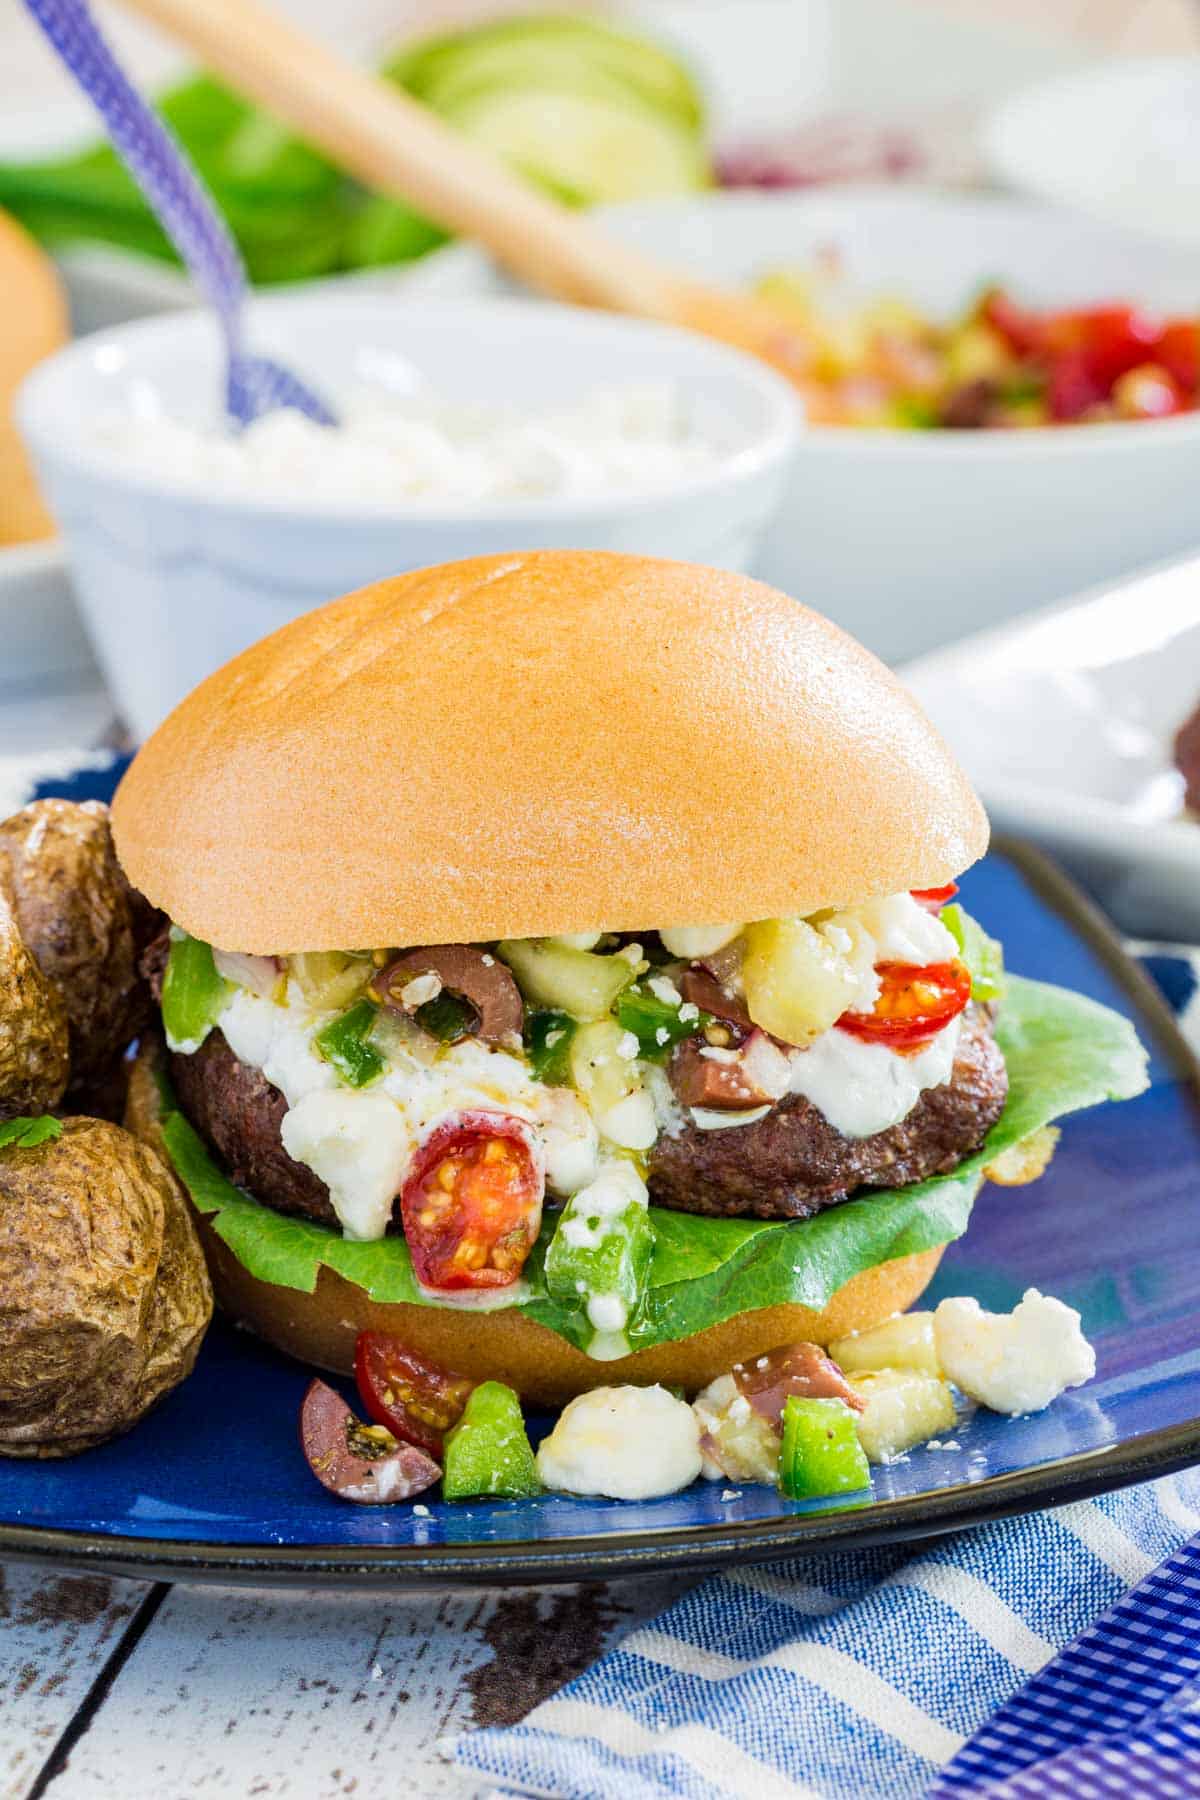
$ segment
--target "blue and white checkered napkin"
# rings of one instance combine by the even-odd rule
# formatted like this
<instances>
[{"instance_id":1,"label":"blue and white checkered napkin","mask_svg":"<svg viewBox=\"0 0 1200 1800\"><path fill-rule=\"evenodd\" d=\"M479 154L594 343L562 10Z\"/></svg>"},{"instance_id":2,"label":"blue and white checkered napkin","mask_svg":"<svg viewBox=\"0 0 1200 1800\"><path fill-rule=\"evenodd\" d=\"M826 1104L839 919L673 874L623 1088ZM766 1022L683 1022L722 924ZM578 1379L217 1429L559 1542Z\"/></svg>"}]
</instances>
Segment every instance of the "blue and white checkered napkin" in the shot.
<instances>
[{"instance_id":1,"label":"blue and white checkered napkin","mask_svg":"<svg viewBox=\"0 0 1200 1800\"><path fill-rule=\"evenodd\" d=\"M965 1800L1179 1800L1200 1794L1200 1471L934 1541L749 1568L708 1579L512 1728L480 1731L455 1740L454 1757L509 1792L584 1800L724 1800L806 1796L811 1800ZM1145 959L1195 1041L1200 1038L1197 959L1156 954Z\"/></svg>"}]
</instances>

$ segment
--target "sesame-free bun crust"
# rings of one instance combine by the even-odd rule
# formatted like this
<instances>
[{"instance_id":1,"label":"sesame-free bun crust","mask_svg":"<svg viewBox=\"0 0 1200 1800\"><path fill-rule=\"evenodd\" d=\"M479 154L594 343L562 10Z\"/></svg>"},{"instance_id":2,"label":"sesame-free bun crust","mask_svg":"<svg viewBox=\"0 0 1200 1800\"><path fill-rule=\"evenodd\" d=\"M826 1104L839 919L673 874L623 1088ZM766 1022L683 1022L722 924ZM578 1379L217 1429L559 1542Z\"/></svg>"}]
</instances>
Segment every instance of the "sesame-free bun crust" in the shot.
<instances>
[{"instance_id":1,"label":"sesame-free bun crust","mask_svg":"<svg viewBox=\"0 0 1200 1800\"><path fill-rule=\"evenodd\" d=\"M205 1220L196 1216L218 1304L237 1321L279 1349L308 1364L343 1374L353 1373L355 1341L360 1330L382 1331L400 1339L412 1350L474 1379L503 1381L531 1405L555 1407L596 1386L621 1384L682 1386L689 1397L736 1362L755 1357L776 1346L804 1341L826 1344L852 1331L867 1329L913 1304L931 1280L943 1252L940 1248L880 1264L850 1279L819 1313L797 1305L781 1305L740 1314L688 1338L664 1343L615 1361L596 1362L554 1332L511 1309L482 1312L406 1304L380 1305L335 1272L322 1267L313 1294L267 1284L251 1276Z\"/></svg>"},{"instance_id":2,"label":"sesame-free bun crust","mask_svg":"<svg viewBox=\"0 0 1200 1800\"><path fill-rule=\"evenodd\" d=\"M611 553L539 552L472 559L381 581L292 622L205 680L149 738L120 786L112 812L117 851L132 883L192 934L225 949L271 954L763 919L951 881L986 848L986 819L963 773L914 701L884 666L829 621L759 582L699 566Z\"/></svg>"},{"instance_id":3,"label":"sesame-free bun crust","mask_svg":"<svg viewBox=\"0 0 1200 1800\"><path fill-rule=\"evenodd\" d=\"M305 1363L341 1374L353 1374L356 1336L368 1328L398 1337L411 1349L470 1377L504 1381L532 1405L560 1406L575 1395L601 1385L621 1383L680 1385L691 1395L735 1363L782 1344L806 1341L826 1344L852 1331L866 1329L913 1305L933 1277L942 1254L942 1247L879 1264L847 1281L820 1312L796 1305L782 1305L744 1313L684 1339L665 1343L616 1361L595 1362L555 1333L512 1309L481 1312L464 1308L375 1303L364 1290L322 1266L312 1294L253 1278L215 1231L211 1219L192 1210L220 1307L233 1319L279 1349ZM124 1125L158 1152L168 1169L173 1167L161 1130L161 1106L155 1068L159 1049L149 1042L131 1068ZM793 1225L801 1255L804 1225Z\"/></svg>"},{"instance_id":4,"label":"sesame-free bun crust","mask_svg":"<svg viewBox=\"0 0 1200 1800\"><path fill-rule=\"evenodd\" d=\"M0 211L0 294L3 298L3 324L0 330L0 547L45 538L53 533L53 524L42 503L12 416L13 397L20 382L36 363L66 342L68 331L67 309L61 285L50 259L17 223Z\"/></svg>"}]
</instances>

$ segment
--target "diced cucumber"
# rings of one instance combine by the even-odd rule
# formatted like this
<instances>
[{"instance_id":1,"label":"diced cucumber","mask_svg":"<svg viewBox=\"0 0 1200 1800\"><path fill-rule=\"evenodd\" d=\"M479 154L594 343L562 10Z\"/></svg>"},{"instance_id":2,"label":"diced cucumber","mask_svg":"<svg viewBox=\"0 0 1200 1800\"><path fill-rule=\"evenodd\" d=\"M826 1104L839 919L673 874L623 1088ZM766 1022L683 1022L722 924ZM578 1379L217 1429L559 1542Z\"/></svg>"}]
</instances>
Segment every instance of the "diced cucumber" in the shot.
<instances>
[{"instance_id":1,"label":"diced cucumber","mask_svg":"<svg viewBox=\"0 0 1200 1800\"><path fill-rule=\"evenodd\" d=\"M514 89L567 81L583 72L603 72L654 108L673 115L697 133L703 127L704 107L701 93L685 66L661 46L596 19L574 14L547 14L501 20L425 41L405 50L388 66L388 74L436 108L460 91L464 81L475 87L485 82Z\"/></svg>"},{"instance_id":2,"label":"diced cucumber","mask_svg":"<svg viewBox=\"0 0 1200 1800\"><path fill-rule=\"evenodd\" d=\"M545 939L505 940L498 945L498 954L512 970L526 1000L534 1005L564 1011L576 1020L602 1019L610 1010L617 997L634 980L635 970L628 959L615 955L597 955Z\"/></svg>"},{"instance_id":3,"label":"diced cucumber","mask_svg":"<svg viewBox=\"0 0 1200 1800\"><path fill-rule=\"evenodd\" d=\"M369 957L345 952L296 953L289 960L289 973L296 981L308 1003L316 1009L332 1011L347 1007L364 988L374 971Z\"/></svg>"},{"instance_id":4,"label":"diced cucumber","mask_svg":"<svg viewBox=\"0 0 1200 1800\"><path fill-rule=\"evenodd\" d=\"M957 1422L953 1399L946 1382L934 1375L909 1368L887 1368L876 1370L864 1370L848 1378L852 1387L866 1403L866 1411L854 1415L858 1439L871 1464L885 1463L939 1433L952 1430Z\"/></svg>"},{"instance_id":5,"label":"diced cucumber","mask_svg":"<svg viewBox=\"0 0 1200 1800\"><path fill-rule=\"evenodd\" d=\"M747 1006L752 1021L783 1042L803 1047L835 1023L851 1004L859 985L853 968L821 932L802 919L786 918L761 921L746 928L747 950L741 970Z\"/></svg>"},{"instance_id":6,"label":"diced cucumber","mask_svg":"<svg viewBox=\"0 0 1200 1800\"><path fill-rule=\"evenodd\" d=\"M595 204L696 190L709 184L707 156L695 137L671 118L651 112L636 99L598 92L563 93L546 90L511 90L488 88L464 97L443 112L448 122L528 175L574 195L581 204Z\"/></svg>"},{"instance_id":7,"label":"diced cucumber","mask_svg":"<svg viewBox=\"0 0 1200 1800\"><path fill-rule=\"evenodd\" d=\"M628 1034L612 1019L603 1019L582 1026L575 1032L570 1049L571 1079L591 1111L601 1136L620 1148L637 1151L649 1149L658 1133L652 1098L643 1084L636 1057L626 1055Z\"/></svg>"},{"instance_id":8,"label":"diced cucumber","mask_svg":"<svg viewBox=\"0 0 1200 1800\"><path fill-rule=\"evenodd\" d=\"M932 1312L925 1311L898 1315L871 1329L849 1335L830 1344L829 1355L847 1374L864 1370L905 1369L937 1377L941 1375L934 1338Z\"/></svg>"}]
</instances>

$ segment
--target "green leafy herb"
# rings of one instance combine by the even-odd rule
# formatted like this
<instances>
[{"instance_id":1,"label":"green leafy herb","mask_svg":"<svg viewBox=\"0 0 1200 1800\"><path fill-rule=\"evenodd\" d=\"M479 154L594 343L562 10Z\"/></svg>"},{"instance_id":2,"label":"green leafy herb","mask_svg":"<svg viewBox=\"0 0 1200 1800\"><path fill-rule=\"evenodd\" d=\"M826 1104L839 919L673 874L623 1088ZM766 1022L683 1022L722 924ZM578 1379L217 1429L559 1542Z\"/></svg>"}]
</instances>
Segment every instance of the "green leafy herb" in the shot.
<instances>
[{"instance_id":1,"label":"green leafy herb","mask_svg":"<svg viewBox=\"0 0 1200 1800\"><path fill-rule=\"evenodd\" d=\"M981 1149L950 1174L844 1203L800 1224L697 1217L652 1206L654 1252L640 1313L628 1331L634 1349L680 1339L746 1310L793 1302L820 1309L850 1277L880 1262L949 1243L965 1231L986 1163L1062 1114L1139 1094L1147 1084L1145 1056L1130 1021L1088 998L1048 985L1009 975L996 1032L1010 1075L1007 1106ZM351 1241L323 1225L278 1214L241 1194L217 1169L194 1130L177 1111L167 1114L163 1138L198 1210L212 1216L215 1230L254 1278L312 1293L321 1267L329 1266L381 1303L436 1304L416 1284L406 1244L399 1234L374 1242ZM583 1307L550 1295L543 1266L555 1219L549 1213L524 1272L523 1312L583 1349L594 1334Z\"/></svg>"},{"instance_id":2,"label":"green leafy herb","mask_svg":"<svg viewBox=\"0 0 1200 1800\"><path fill-rule=\"evenodd\" d=\"M313 1037L313 1043L319 1054L333 1066L348 1085L359 1089L379 1077L385 1067L383 1057L368 1040L379 1010L369 999L362 998Z\"/></svg>"},{"instance_id":3,"label":"green leafy herb","mask_svg":"<svg viewBox=\"0 0 1200 1800\"><path fill-rule=\"evenodd\" d=\"M703 1011L684 1019L679 1006L661 1000L650 991L635 985L620 995L616 1007L617 1020L623 1028L632 1032L638 1040L640 1058L658 1063L665 1062L674 1045L687 1037L697 1034L714 1021L712 1015Z\"/></svg>"},{"instance_id":4,"label":"green leafy herb","mask_svg":"<svg viewBox=\"0 0 1200 1800\"><path fill-rule=\"evenodd\" d=\"M940 914L941 921L955 939L962 960L972 977L972 998L977 1001L986 1002L1000 999L1005 992L1005 982L1002 947L957 903L943 908Z\"/></svg>"},{"instance_id":5,"label":"green leafy herb","mask_svg":"<svg viewBox=\"0 0 1200 1800\"><path fill-rule=\"evenodd\" d=\"M14 1118L0 1125L0 1149L10 1147L31 1148L62 1137L62 1122L48 1114L34 1117L24 1116Z\"/></svg>"},{"instance_id":6,"label":"green leafy herb","mask_svg":"<svg viewBox=\"0 0 1200 1800\"><path fill-rule=\"evenodd\" d=\"M571 1042L577 1028L576 1021L566 1013L555 1009L527 1010L524 1029L525 1048L534 1078L549 1085L567 1085L570 1081L570 1052Z\"/></svg>"},{"instance_id":7,"label":"green leafy herb","mask_svg":"<svg viewBox=\"0 0 1200 1800\"><path fill-rule=\"evenodd\" d=\"M163 983L161 1006L164 1029L169 1047L176 1052L192 1054L202 1046L233 991L233 986L217 972L211 946L172 927L169 955Z\"/></svg>"}]
</instances>

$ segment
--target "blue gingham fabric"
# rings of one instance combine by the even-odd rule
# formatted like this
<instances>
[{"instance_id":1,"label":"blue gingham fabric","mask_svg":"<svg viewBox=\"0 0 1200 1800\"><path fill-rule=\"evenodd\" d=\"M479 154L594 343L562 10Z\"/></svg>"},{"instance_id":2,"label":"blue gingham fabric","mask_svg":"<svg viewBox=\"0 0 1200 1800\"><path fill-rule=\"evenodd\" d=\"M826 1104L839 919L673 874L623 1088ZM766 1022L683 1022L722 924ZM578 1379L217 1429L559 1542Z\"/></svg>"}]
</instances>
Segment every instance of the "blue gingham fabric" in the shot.
<instances>
[{"instance_id":1,"label":"blue gingham fabric","mask_svg":"<svg viewBox=\"0 0 1200 1800\"><path fill-rule=\"evenodd\" d=\"M572 1800L728 1800L733 1795L758 1800L918 1800L1200 1800L1200 1470L937 1540L729 1571L700 1584L650 1624L636 1630L516 1727L479 1731L454 1740L452 1755L504 1792ZM1137 946L1194 1042L1200 1042L1200 957Z\"/></svg>"}]
</instances>

